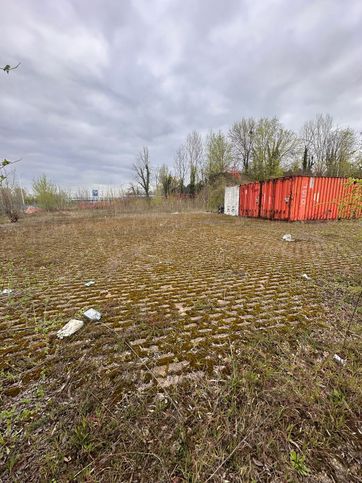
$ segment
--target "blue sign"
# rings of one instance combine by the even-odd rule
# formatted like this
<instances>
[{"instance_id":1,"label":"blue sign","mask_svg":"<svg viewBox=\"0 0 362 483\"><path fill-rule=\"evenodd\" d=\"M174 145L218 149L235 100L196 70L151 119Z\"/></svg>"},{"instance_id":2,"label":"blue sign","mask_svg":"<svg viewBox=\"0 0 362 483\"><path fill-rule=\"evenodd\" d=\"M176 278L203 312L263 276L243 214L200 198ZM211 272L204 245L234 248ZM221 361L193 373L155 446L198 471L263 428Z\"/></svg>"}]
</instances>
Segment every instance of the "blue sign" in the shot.
<instances>
[{"instance_id":1,"label":"blue sign","mask_svg":"<svg viewBox=\"0 0 362 483\"><path fill-rule=\"evenodd\" d=\"M98 197L98 189L93 189L92 192L92 197Z\"/></svg>"}]
</instances>

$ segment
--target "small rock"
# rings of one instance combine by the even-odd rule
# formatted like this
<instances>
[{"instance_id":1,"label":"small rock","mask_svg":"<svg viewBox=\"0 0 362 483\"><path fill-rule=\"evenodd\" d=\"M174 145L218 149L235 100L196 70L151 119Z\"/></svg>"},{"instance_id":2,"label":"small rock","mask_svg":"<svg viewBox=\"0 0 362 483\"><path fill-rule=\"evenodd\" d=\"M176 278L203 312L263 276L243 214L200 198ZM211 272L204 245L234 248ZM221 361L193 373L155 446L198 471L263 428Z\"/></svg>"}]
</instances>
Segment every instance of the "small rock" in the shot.
<instances>
[{"instance_id":1,"label":"small rock","mask_svg":"<svg viewBox=\"0 0 362 483\"><path fill-rule=\"evenodd\" d=\"M88 319L92 321L99 321L101 318L101 313L97 311L96 310L91 308L92 309L88 309L90 310L85 311L83 315Z\"/></svg>"},{"instance_id":2,"label":"small rock","mask_svg":"<svg viewBox=\"0 0 362 483\"><path fill-rule=\"evenodd\" d=\"M282 240L290 242L295 241L292 239L292 235L290 234L285 234L284 236L283 234Z\"/></svg>"},{"instance_id":3,"label":"small rock","mask_svg":"<svg viewBox=\"0 0 362 483\"><path fill-rule=\"evenodd\" d=\"M304 273L302 276L302 278L304 278L306 280L311 280L311 276L310 278L307 274Z\"/></svg>"},{"instance_id":4,"label":"small rock","mask_svg":"<svg viewBox=\"0 0 362 483\"><path fill-rule=\"evenodd\" d=\"M89 287L95 284L95 281L93 280L89 280L91 281L88 281L84 283L84 286Z\"/></svg>"},{"instance_id":5,"label":"small rock","mask_svg":"<svg viewBox=\"0 0 362 483\"><path fill-rule=\"evenodd\" d=\"M7 288L5 289L3 289L1 293L3 295L9 295L13 293L14 291L13 289Z\"/></svg>"},{"instance_id":6,"label":"small rock","mask_svg":"<svg viewBox=\"0 0 362 483\"><path fill-rule=\"evenodd\" d=\"M57 336L59 339L63 339L64 337L68 337L75 333L76 332L81 328L83 327L84 323L85 322L75 319L71 319L64 327L57 332Z\"/></svg>"},{"instance_id":7,"label":"small rock","mask_svg":"<svg viewBox=\"0 0 362 483\"><path fill-rule=\"evenodd\" d=\"M342 365L345 365L346 364L346 360L342 358L337 354L334 354L333 359L336 362Z\"/></svg>"}]
</instances>

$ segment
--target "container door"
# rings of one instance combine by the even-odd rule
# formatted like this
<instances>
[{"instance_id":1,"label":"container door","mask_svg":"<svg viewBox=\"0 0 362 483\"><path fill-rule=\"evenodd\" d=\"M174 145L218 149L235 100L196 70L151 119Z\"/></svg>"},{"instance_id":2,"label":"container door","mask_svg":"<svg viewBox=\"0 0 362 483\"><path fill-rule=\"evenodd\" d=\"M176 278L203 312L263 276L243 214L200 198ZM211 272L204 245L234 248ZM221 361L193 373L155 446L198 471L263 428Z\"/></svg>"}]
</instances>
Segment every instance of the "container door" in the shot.
<instances>
[{"instance_id":1,"label":"container door","mask_svg":"<svg viewBox=\"0 0 362 483\"><path fill-rule=\"evenodd\" d=\"M250 189L249 210L249 216L254 217L258 217L259 211L259 206L260 188L260 184L261 183L257 182L251 185Z\"/></svg>"},{"instance_id":2,"label":"container door","mask_svg":"<svg viewBox=\"0 0 362 483\"><path fill-rule=\"evenodd\" d=\"M224 210L224 213L228 215L231 215L232 213L232 209L231 211L232 205L232 191L230 187L226 187L225 190Z\"/></svg>"},{"instance_id":3,"label":"container door","mask_svg":"<svg viewBox=\"0 0 362 483\"><path fill-rule=\"evenodd\" d=\"M250 189L251 183L243 185L240 186L239 197L239 212L240 216L244 216L245 217L249 216L249 205Z\"/></svg>"},{"instance_id":4,"label":"container door","mask_svg":"<svg viewBox=\"0 0 362 483\"><path fill-rule=\"evenodd\" d=\"M241 185L239 189L239 215L241 216L245 216L245 185Z\"/></svg>"},{"instance_id":5,"label":"container door","mask_svg":"<svg viewBox=\"0 0 362 483\"><path fill-rule=\"evenodd\" d=\"M228 213L229 209L229 191L228 187L225 187L224 200L224 213L226 214L230 214Z\"/></svg>"},{"instance_id":6,"label":"container door","mask_svg":"<svg viewBox=\"0 0 362 483\"><path fill-rule=\"evenodd\" d=\"M231 189L231 215L234 216L238 216L239 212L239 186L235 186L229 189Z\"/></svg>"},{"instance_id":7,"label":"container door","mask_svg":"<svg viewBox=\"0 0 362 483\"><path fill-rule=\"evenodd\" d=\"M224 213L228 215L235 216L239 215L239 186L235 186L233 187L226 187L225 189L224 200Z\"/></svg>"},{"instance_id":8,"label":"container door","mask_svg":"<svg viewBox=\"0 0 362 483\"><path fill-rule=\"evenodd\" d=\"M306 177L297 177L293 179L293 183L292 206L291 215L290 219L294 221L300 221L308 219L308 214L310 207L310 201L314 184L309 181L314 178Z\"/></svg>"},{"instance_id":9,"label":"container door","mask_svg":"<svg viewBox=\"0 0 362 483\"><path fill-rule=\"evenodd\" d=\"M250 183L245 185L241 185L239 191L239 216L255 217L259 217L260 193L260 185L259 181L254 183Z\"/></svg>"},{"instance_id":10,"label":"container door","mask_svg":"<svg viewBox=\"0 0 362 483\"><path fill-rule=\"evenodd\" d=\"M262 182L261 187L261 196L260 217L263 218L272 219L273 217L274 194L274 185L273 180L270 180Z\"/></svg>"},{"instance_id":11,"label":"container door","mask_svg":"<svg viewBox=\"0 0 362 483\"><path fill-rule=\"evenodd\" d=\"M274 180L274 193L273 200L274 198L273 214L273 218L279 220L290 220L292 201L292 178L283 178Z\"/></svg>"},{"instance_id":12,"label":"container door","mask_svg":"<svg viewBox=\"0 0 362 483\"><path fill-rule=\"evenodd\" d=\"M306 219L313 220L321 220L336 219L338 215L338 200L340 197L342 178L315 177L317 178L310 178L308 193L308 206L309 208Z\"/></svg>"}]
</instances>

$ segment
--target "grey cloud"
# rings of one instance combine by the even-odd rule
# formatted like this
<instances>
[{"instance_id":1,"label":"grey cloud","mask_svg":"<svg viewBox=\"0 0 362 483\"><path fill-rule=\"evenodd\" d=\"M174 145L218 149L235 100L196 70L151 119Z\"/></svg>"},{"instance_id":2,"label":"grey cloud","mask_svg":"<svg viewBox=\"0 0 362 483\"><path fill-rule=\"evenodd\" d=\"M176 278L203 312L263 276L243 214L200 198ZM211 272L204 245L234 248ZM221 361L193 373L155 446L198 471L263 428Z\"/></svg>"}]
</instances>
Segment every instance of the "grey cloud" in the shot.
<instances>
[{"instance_id":1,"label":"grey cloud","mask_svg":"<svg viewBox=\"0 0 362 483\"><path fill-rule=\"evenodd\" d=\"M0 76L0 156L16 159L23 158L17 169L23 181L29 186L33 178L44 172L61 185L127 184L132 178L131 166L141 145L148 145L154 165L172 164L174 153L189 131L196 129L205 134L211 129L227 129L232 122L243 116L278 116L288 127L298 130L305 120L320 112L330 112L338 123L362 130L362 71L360 64L362 49L362 3L358 0L352 0L346 5L338 0L306 2L302 0L253 1L181 0L134 1L68 0L53 2L35 0L19 1L4 0L0 5L2 40L0 64L22 62L19 70Z\"/></svg>"}]
</instances>

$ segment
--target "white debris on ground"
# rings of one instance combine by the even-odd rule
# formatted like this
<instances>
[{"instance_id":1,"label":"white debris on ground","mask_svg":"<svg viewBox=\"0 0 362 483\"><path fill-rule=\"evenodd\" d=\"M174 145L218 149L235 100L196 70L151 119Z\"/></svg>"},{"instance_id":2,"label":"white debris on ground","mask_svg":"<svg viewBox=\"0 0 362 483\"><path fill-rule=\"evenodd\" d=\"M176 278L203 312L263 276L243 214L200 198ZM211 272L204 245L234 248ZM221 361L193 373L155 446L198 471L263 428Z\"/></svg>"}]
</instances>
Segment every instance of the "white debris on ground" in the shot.
<instances>
[{"instance_id":1,"label":"white debris on ground","mask_svg":"<svg viewBox=\"0 0 362 483\"><path fill-rule=\"evenodd\" d=\"M311 280L311 277L304 273L302 276L302 278L304 278L306 280Z\"/></svg>"},{"instance_id":2,"label":"white debris on ground","mask_svg":"<svg viewBox=\"0 0 362 483\"><path fill-rule=\"evenodd\" d=\"M292 239L292 235L290 234L285 234L284 236L283 234L282 240L290 242L295 241Z\"/></svg>"},{"instance_id":3,"label":"white debris on ground","mask_svg":"<svg viewBox=\"0 0 362 483\"><path fill-rule=\"evenodd\" d=\"M40 208L32 206L30 206L23 212L26 214L33 214L43 211Z\"/></svg>"},{"instance_id":4,"label":"white debris on ground","mask_svg":"<svg viewBox=\"0 0 362 483\"><path fill-rule=\"evenodd\" d=\"M345 365L346 364L346 360L342 358L337 354L334 354L333 359L336 362L342 365Z\"/></svg>"},{"instance_id":5,"label":"white debris on ground","mask_svg":"<svg viewBox=\"0 0 362 483\"><path fill-rule=\"evenodd\" d=\"M13 289L5 288L7 289L3 289L1 293L3 295L9 295L13 293L14 291Z\"/></svg>"},{"instance_id":6,"label":"white debris on ground","mask_svg":"<svg viewBox=\"0 0 362 483\"><path fill-rule=\"evenodd\" d=\"M95 284L95 281L94 280L90 280L86 282L85 281L84 286L89 287Z\"/></svg>"},{"instance_id":7,"label":"white debris on ground","mask_svg":"<svg viewBox=\"0 0 362 483\"><path fill-rule=\"evenodd\" d=\"M101 313L97 311L96 310L91 308L92 309L88 309L90 310L85 311L83 315L88 319L92 321L99 321L101 318Z\"/></svg>"},{"instance_id":8,"label":"white debris on ground","mask_svg":"<svg viewBox=\"0 0 362 483\"><path fill-rule=\"evenodd\" d=\"M64 337L68 337L75 333L76 332L81 328L83 327L84 323L83 321L75 319L71 319L64 327L57 332L57 336L59 339L63 339Z\"/></svg>"}]
</instances>

